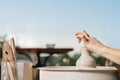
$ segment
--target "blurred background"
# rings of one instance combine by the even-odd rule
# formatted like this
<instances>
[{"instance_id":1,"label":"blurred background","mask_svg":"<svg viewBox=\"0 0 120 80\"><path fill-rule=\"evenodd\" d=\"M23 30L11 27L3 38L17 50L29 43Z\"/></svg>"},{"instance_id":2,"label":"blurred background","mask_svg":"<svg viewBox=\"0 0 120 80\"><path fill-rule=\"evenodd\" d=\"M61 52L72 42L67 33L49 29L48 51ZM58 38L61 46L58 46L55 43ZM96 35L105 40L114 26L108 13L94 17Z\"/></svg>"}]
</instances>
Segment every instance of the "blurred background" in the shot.
<instances>
[{"instance_id":1,"label":"blurred background","mask_svg":"<svg viewBox=\"0 0 120 80\"><path fill-rule=\"evenodd\" d=\"M9 38L14 37L15 41L17 47L22 48L45 48L47 43L48 44L55 44L55 48L73 48L74 50L68 53L63 55L64 54L59 55L59 58L56 58L56 56L53 56L48 60L47 65L75 65L75 62L80 55L80 46L81 46L77 41L76 36L75 38L75 33L81 30L86 30L88 33L97 38L105 44L111 47L118 48L120 48L120 36L119 38L120 30L120 1L118 0L0 0L0 36L1 46L4 41L9 40ZM96 57L98 58L95 57L100 65L104 65L104 63L102 63L106 60L104 58ZM20 59L24 59L28 60L30 58L27 54L27 57L22 55L19 55ZM58 59L56 60L50 60L52 59Z\"/></svg>"}]
</instances>

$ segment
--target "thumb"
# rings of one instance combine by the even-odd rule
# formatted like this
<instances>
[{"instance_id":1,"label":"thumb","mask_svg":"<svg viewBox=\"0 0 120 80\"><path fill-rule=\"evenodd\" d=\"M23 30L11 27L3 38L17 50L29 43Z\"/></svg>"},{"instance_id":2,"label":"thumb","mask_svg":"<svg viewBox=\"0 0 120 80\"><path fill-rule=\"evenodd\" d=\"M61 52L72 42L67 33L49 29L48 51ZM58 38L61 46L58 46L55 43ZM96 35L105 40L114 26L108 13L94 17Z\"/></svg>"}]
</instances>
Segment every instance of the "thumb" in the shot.
<instances>
[{"instance_id":1,"label":"thumb","mask_svg":"<svg viewBox=\"0 0 120 80\"><path fill-rule=\"evenodd\" d=\"M86 36L82 36L81 39L82 42L85 43L89 41L84 37Z\"/></svg>"}]
</instances>

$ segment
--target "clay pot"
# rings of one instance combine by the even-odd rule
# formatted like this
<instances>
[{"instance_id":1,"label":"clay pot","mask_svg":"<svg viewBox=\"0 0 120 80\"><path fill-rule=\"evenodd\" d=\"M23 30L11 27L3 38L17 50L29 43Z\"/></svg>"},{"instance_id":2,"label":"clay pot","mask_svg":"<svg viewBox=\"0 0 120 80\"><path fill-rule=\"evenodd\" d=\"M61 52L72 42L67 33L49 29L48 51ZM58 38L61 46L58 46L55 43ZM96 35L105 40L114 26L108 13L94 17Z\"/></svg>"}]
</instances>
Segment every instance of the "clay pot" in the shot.
<instances>
[{"instance_id":1,"label":"clay pot","mask_svg":"<svg viewBox=\"0 0 120 80\"><path fill-rule=\"evenodd\" d=\"M96 63L95 59L91 58L93 57L89 55L89 51L84 47L82 47L81 50L81 54L80 59L79 57L76 63L76 67L91 67L95 68L96 67Z\"/></svg>"}]
</instances>

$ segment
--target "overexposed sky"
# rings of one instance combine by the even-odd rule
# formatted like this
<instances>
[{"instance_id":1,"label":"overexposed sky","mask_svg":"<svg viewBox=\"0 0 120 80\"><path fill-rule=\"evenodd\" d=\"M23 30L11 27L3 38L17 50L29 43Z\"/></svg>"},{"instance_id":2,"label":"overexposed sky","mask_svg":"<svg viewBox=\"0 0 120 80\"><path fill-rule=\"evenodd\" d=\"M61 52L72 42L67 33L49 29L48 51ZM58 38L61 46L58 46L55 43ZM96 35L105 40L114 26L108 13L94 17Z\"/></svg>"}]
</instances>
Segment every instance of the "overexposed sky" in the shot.
<instances>
[{"instance_id":1,"label":"overexposed sky","mask_svg":"<svg viewBox=\"0 0 120 80\"><path fill-rule=\"evenodd\" d=\"M11 36L15 36L16 44L21 47L45 47L45 44L50 43L55 43L57 48L58 47L72 47L77 49L78 48L79 50L79 45L75 37L75 33L80 30L85 30L93 36L97 37L100 40L111 47L120 48L120 36L119 38L120 32L120 1L118 0L0 0L0 34L7 34Z\"/></svg>"}]
</instances>

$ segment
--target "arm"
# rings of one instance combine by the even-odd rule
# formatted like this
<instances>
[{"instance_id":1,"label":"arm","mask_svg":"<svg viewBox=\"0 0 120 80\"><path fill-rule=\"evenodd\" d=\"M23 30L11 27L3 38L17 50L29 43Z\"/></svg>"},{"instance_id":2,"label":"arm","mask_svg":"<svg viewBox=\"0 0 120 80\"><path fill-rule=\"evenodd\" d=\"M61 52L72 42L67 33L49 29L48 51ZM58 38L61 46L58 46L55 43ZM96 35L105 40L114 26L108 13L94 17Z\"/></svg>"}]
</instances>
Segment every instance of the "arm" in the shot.
<instances>
[{"instance_id":1,"label":"arm","mask_svg":"<svg viewBox=\"0 0 120 80\"><path fill-rule=\"evenodd\" d=\"M102 56L118 64L120 64L120 49L116 49L108 47L107 46L104 50L104 53L100 56Z\"/></svg>"}]
</instances>

